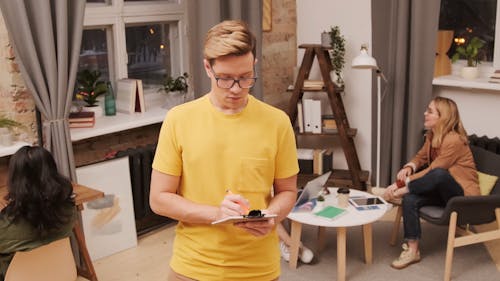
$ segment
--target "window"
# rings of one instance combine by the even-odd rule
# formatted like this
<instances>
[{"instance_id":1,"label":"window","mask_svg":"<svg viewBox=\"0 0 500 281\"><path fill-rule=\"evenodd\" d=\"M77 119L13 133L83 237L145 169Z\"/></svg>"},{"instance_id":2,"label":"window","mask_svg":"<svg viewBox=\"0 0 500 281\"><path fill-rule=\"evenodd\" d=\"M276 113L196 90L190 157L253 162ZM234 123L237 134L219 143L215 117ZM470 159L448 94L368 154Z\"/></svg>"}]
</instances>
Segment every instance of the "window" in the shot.
<instances>
[{"instance_id":1,"label":"window","mask_svg":"<svg viewBox=\"0 0 500 281\"><path fill-rule=\"evenodd\" d=\"M493 61L495 37L496 11L497 0L477 0L473 1L467 0L441 0L441 7L439 25L439 29L454 30L454 40L449 52L450 56L454 54L456 47L462 45L473 37L477 37L486 43L480 55L482 61Z\"/></svg>"},{"instance_id":2,"label":"window","mask_svg":"<svg viewBox=\"0 0 500 281\"><path fill-rule=\"evenodd\" d=\"M439 29L454 30L454 40L448 53L450 57L455 53L456 47L476 36L485 42L485 46L480 54L482 63L479 67L483 68L482 72L487 73L491 73L494 69L500 69L500 20L498 16L500 7L497 0L441 0L441 6L439 24ZM494 39L499 38L499 40Z\"/></svg>"},{"instance_id":3,"label":"window","mask_svg":"<svg viewBox=\"0 0 500 281\"><path fill-rule=\"evenodd\" d=\"M112 81L123 78L131 78L142 79L145 92L158 90L166 74L179 75L184 72L188 72L188 60L187 53L180 50L188 50L186 30L186 14L187 6L184 0L150 0L146 1L110 0L87 0L84 23L84 29L79 64L79 70L85 69L100 70L104 79Z\"/></svg>"}]
</instances>

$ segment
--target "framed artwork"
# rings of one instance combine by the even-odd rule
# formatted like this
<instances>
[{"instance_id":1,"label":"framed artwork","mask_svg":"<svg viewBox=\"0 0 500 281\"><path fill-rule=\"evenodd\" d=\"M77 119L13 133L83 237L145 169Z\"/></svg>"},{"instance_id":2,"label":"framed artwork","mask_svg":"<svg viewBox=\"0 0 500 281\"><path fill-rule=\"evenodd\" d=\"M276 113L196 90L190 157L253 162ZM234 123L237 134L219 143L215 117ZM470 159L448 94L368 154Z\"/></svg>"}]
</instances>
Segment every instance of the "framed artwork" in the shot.
<instances>
[{"instance_id":1,"label":"framed artwork","mask_svg":"<svg viewBox=\"0 0 500 281\"><path fill-rule=\"evenodd\" d=\"M84 208L82 212L82 223L86 242L89 253L92 260L96 260L126 249L137 246L137 237L135 223L128 157L123 157L77 168L76 171L78 182L79 183L104 192L105 196L96 200L84 203Z\"/></svg>"},{"instance_id":2,"label":"framed artwork","mask_svg":"<svg viewBox=\"0 0 500 281\"><path fill-rule=\"evenodd\" d=\"M271 31L272 23L272 0L263 0L263 7L262 26L262 30L265 31Z\"/></svg>"}]
</instances>

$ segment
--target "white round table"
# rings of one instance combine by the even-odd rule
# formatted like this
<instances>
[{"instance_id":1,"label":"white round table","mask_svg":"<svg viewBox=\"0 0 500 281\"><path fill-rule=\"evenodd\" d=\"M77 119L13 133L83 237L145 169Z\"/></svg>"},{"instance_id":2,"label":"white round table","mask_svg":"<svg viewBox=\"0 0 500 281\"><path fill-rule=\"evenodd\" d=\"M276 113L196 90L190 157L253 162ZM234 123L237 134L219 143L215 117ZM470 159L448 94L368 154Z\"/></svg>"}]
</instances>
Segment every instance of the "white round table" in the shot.
<instances>
[{"instance_id":1,"label":"white round table","mask_svg":"<svg viewBox=\"0 0 500 281\"><path fill-rule=\"evenodd\" d=\"M316 216L311 212L292 212L287 216L291 221L291 234L292 244L290 247L290 254L289 267L295 269L297 265L298 254L301 237L302 224L319 226L318 239L318 254L324 246L325 231L326 227L332 227L337 228L337 281L344 281L346 274L346 231L347 227L358 226L362 226L363 232L365 263L372 264L372 223L382 217L387 211L391 209L392 205L388 204L380 204L378 209L368 210L358 210L353 206L349 204L347 208L347 213L340 216L332 220ZM331 205L336 207L336 200L337 188L328 188L331 194L326 197L325 206ZM354 189L350 189L350 197L375 197L372 194Z\"/></svg>"}]
</instances>

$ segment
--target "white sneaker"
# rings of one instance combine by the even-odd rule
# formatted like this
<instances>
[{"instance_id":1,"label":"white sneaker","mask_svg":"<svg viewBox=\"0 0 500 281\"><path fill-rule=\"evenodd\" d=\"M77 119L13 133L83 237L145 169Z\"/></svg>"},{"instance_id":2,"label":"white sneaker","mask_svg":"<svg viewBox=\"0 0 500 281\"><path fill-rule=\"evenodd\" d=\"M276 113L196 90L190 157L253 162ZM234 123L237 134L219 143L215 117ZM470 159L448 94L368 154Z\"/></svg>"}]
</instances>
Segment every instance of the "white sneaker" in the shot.
<instances>
[{"instance_id":1,"label":"white sneaker","mask_svg":"<svg viewBox=\"0 0 500 281\"><path fill-rule=\"evenodd\" d=\"M290 254L289 247L282 241L280 241L280 247L281 257L287 262L289 262L290 258Z\"/></svg>"},{"instance_id":2,"label":"white sneaker","mask_svg":"<svg viewBox=\"0 0 500 281\"><path fill-rule=\"evenodd\" d=\"M314 256L313 252L308 248L304 246L299 250L301 251L300 255L300 259L303 263L307 263L306 264L311 262Z\"/></svg>"}]
</instances>

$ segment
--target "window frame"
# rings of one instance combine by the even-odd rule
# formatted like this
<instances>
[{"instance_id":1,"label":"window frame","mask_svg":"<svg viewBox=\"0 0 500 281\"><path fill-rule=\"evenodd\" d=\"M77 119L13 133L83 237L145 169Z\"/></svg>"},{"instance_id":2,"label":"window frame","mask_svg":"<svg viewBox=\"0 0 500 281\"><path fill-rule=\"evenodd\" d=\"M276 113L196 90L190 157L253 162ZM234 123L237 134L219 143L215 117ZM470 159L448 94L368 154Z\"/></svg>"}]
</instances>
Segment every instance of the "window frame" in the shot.
<instances>
[{"instance_id":1,"label":"window frame","mask_svg":"<svg viewBox=\"0 0 500 281\"><path fill-rule=\"evenodd\" d=\"M187 4L185 0L179 0L177 4L167 1L149 1L133 2L121 0L111 0L111 4L101 3L87 3L85 8L84 29L93 29L106 28L108 51L108 60L110 79L117 80L124 78L128 78L128 72L127 68L128 58L126 47L126 40L125 31L127 24L150 23L159 23L176 22L177 26L172 25L169 33L172 50L171 65L172 69L167 69L167 72L176 74L186 72L190 73L189 68L189 55L187 31Z\"/></svg>"}]
</instances>

